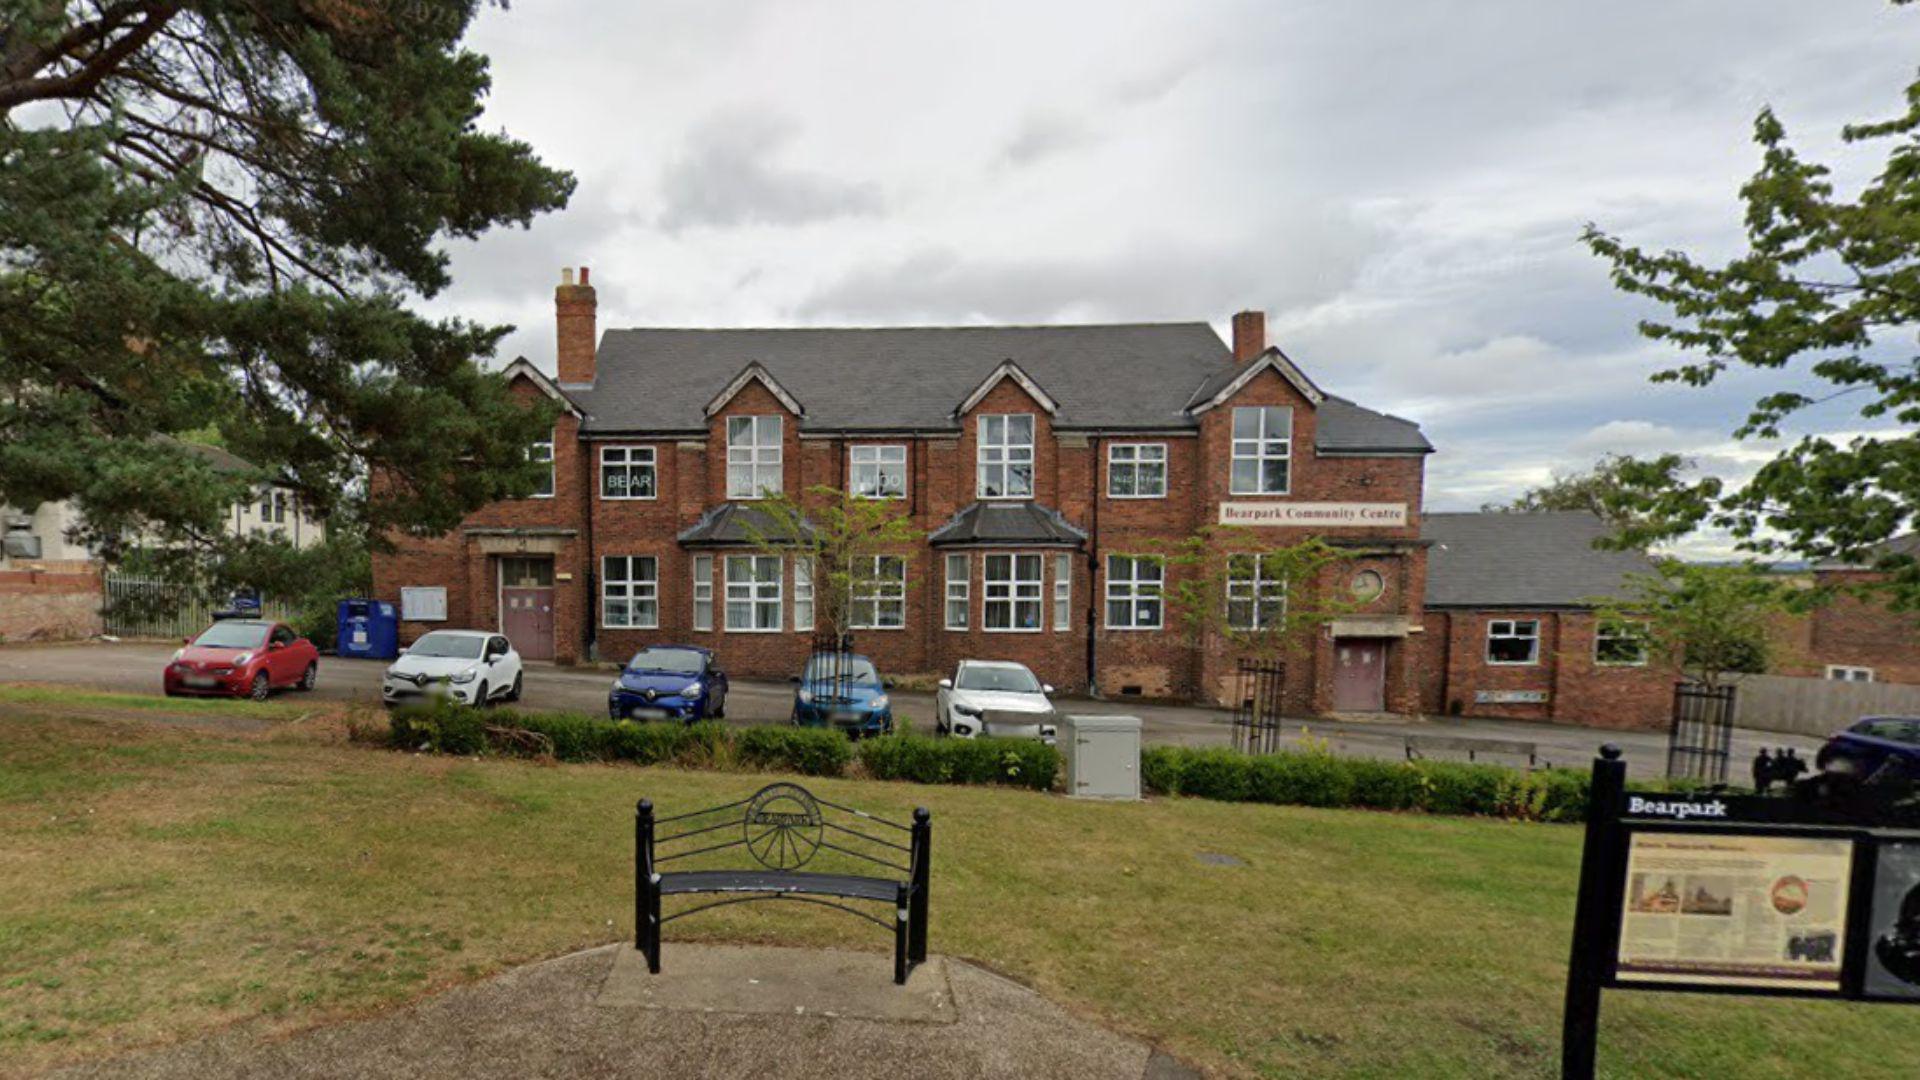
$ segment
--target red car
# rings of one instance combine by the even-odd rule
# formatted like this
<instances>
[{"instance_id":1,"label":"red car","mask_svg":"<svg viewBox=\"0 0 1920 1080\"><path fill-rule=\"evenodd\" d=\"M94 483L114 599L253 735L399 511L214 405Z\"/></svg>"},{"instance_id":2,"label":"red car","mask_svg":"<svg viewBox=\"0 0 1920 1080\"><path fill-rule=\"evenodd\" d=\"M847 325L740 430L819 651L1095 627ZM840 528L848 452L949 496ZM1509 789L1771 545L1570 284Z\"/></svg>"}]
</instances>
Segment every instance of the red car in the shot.
<instances>
[{"instance_id":1,"label":"red car","mask_svg":"<svg viewBox=\"0 0 1920 1080\"><path fill-rule=\"evenodd\" d=\"M233 619L216 622L176 653L163 674L166 695L191 694L235 695L264 701L273 688L312 689L317 679L319 652L309 640L297 636L287 625L266 620Z\"/></svg>"}]
</instances>

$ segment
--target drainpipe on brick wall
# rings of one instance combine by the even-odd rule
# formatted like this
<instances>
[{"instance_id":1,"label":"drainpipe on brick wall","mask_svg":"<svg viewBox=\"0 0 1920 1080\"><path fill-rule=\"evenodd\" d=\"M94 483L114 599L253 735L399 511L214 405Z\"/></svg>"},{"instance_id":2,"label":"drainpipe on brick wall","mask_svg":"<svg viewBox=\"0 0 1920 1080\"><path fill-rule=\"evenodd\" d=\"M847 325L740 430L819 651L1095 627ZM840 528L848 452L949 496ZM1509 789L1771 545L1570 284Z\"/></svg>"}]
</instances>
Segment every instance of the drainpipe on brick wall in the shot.
<instances>
[{"instance_id":1,"label":"drainpipe on brick wall","mask_svg":"<svg viewBox=\"0 0 1920 1080\"><path fill-rule=\"evenodd\" d=\"M1098 542L1100 535L1098 522L1101 486L1102 437L1095 436L1090 440L1092 457L1090 465L1091 508L1087 563L1090 572L1087 588L1086 641L1087 691L1090 698L1101 699L1097 676L1097 618L1102 590L1099 575Z\"/></svg>"},{"instance_id":2,"label":"drainpipe on brick wall","mask_svg":"<svg viewBox=\"0 0 1920 1080\"><path fill-rule=\"evenodd\" d=\"M583 488L585 503L583 510L583 538L585 546L584 575L585 660L589 663L597 663L599 659L597 648L597 573L599 559L593 540L594 507L597 501L599 478L598 472L597 449L576 438L576 445L587 450L588 474L588 485ZM656 569L656 582L664 570ZM656 596L656 608L660 604Z\"/></svg>"}]
</instances>

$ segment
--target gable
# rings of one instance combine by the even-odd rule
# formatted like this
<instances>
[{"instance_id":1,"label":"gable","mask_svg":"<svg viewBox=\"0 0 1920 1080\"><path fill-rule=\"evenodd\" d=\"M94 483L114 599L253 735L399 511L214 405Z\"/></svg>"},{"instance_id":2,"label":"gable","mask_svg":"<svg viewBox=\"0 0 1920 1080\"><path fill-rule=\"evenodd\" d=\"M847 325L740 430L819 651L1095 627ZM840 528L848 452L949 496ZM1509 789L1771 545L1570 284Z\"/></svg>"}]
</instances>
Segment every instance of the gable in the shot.
<instances>
[{"instance_id":1,"label":"gable","mask_svg":"<svg viewBox=\"0 0 1920 1080\"><path fill-rule=\"evenodd\" d=\"M741 370L705 407L705 416L710 419L748 386L757 383L770 393L781 406L796 417L803 417L807 414L800 402L789 392L758 362L752 362Z\"/></svg>"},{"instance_id":2,"label":"gable","mask_svg":"<svg viewBox=\"0 0 1920 1080\"><path fill-rule=\"evenodd\" d=\"M1020 388L1032 402L1050 416L1057 416L1059 409L1058 403L1026 372L1014 361L1006 360L993 370L956 408L953 414L955 418L963 417L981 404L1001 383L1010 381Z\"/></svg>"},{"instance_id":3,"label":"gable","mask_svg":"<svg viewBox=\"0 0 1920 1080\"><path fill-rule=\"evenodd\" d=\"M562 404L566 411L578 418L584 415L569 396L554 382L524 357L518 357L503 370L502 374L510 385L530 385L533 389Z\"/></svg>"},{"instance_id":4,"label":"gable","mask_svg":"<svg viewBox=\"0 0 1920 1080\"><path fill-rule=\"evenodd\" d=\"M1328 396L1276 347L1270 346L1262 353L1223 381L1216 389L1210 386L1203 386L1197 400L1188 409L1190 414L1196 416L1227 403L1263 373L1271 371L1287 383L1313 407L1318 408Z\"/></svg>"}]
</instances>

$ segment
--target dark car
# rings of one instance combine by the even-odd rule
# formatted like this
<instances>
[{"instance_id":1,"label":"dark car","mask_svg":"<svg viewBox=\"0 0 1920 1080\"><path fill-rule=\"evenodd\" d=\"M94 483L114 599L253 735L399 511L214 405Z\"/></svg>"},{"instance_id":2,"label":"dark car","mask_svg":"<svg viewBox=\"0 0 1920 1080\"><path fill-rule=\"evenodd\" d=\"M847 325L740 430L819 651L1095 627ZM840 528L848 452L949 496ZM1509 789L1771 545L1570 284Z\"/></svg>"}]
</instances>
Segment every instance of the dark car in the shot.
<instances>
[{"instance_id":1,"label":"dark car","mask_svg":"<svg viewBox=\"0 0 1920 1080\"><path fill-rule=\"evenodd\" d=\"M1907 776L1920 776L1920 717L1877 716L1863 718L1844 730L1832 736L1817 754L1814 764L1824 772L1844 774L1866 781L1884 770L1904 772Z\"/></svg>"},{"instance_id":2,"label":"dark car","mask_svg":"<svg viewBox=\"0 0 1920 1080\"><path fill-rule=\"evenodd\" d=\"M165 695L197 694L243 696L263 701L274 688L312 689L317 678L319 654L315 646L283 623L254 619L224 619L207 628L177 651L162 673Z\"/></svg>"},{"instance_id":3,"label":"dark car","mask_svg":"<svg viewBox=\"0 0 1920 1080\"><path fill-rule=\"evenodd\" d=\"M890 680L883 679L869 658L854 654L817 653L811 657L800 675L790 680L797 685L791 721L799 726L839 728L854 737L892 733L894 723L889 696Z\"/></svg>"},{"instance_id":4,"label":"dark car","mask_svg":"<svg viewBox=\"0 0 1920 1080\"><path fill-rule=\"evenodd\" d=\"M654 645L642 649L634 655L610 689L609 714L613 719L694 721L724 717L729 678L717 665L710 649L686 645Z\"/></svg>"}]
</instances>

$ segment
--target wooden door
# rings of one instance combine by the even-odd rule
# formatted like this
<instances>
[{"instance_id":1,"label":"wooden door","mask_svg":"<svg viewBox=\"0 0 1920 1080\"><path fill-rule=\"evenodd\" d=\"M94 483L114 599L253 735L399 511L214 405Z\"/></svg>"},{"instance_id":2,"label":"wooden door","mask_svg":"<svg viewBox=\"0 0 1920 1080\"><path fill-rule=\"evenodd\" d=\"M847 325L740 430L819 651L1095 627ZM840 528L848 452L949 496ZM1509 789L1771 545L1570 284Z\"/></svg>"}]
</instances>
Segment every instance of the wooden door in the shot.
<instances>
[{"instance_id":1,"label":"wooden door","mask_svg":"<svg viewBox=\"0 0 1920 1080\"><path fill-rule=\"evenodd\" d=\"M551 660L554 654L554 624L553 611L555 591L552 587L503 587L501 591L502 603L502 631L524 659Z\"/></svg>"},{"instance_id":2,"label":"wooden door","mask_svg":"<svg viewBox=\"0 0 1920 1080\"><path fill-rule=\"evenodd\" d=\"M1384 710L1385 642L1365 639L1335 639L1334 710L1340 712L1376 712Z\"/></svg>"}]
</instances>

